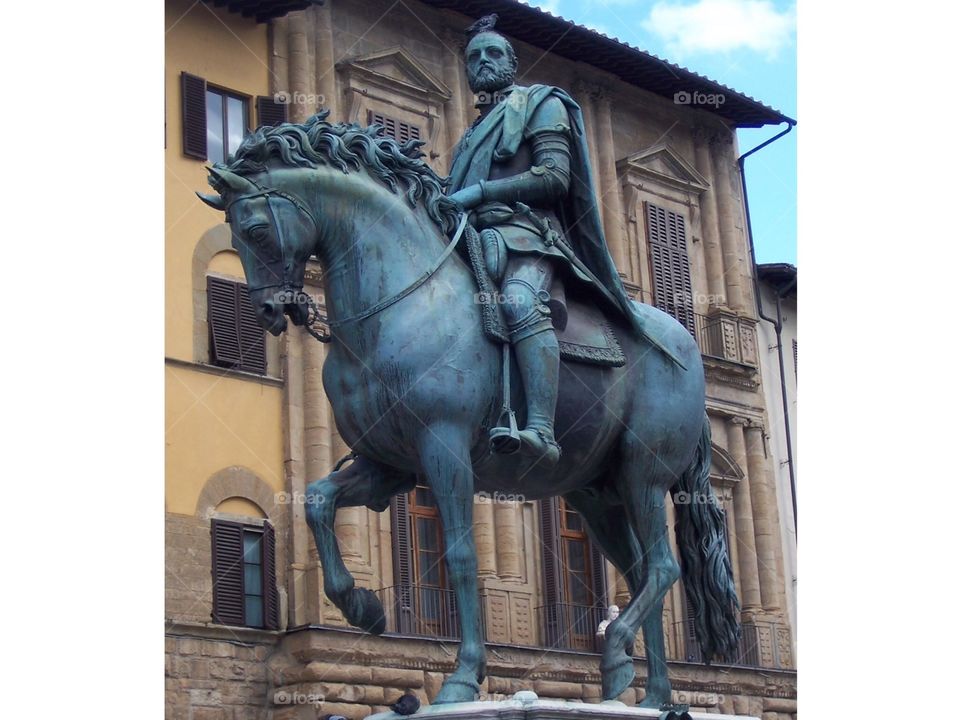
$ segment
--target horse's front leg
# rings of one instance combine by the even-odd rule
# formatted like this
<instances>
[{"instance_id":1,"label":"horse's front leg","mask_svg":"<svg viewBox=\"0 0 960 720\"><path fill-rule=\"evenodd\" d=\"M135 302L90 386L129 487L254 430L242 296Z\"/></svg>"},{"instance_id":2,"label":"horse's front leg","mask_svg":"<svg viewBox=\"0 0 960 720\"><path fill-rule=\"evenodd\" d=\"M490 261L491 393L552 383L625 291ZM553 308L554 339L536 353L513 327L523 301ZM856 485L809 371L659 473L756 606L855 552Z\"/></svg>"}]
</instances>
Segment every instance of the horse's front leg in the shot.
<instances>
[{"instance_id":1,"label":"horse's front leg","mask_svg":"<svg viewBox=\"0 0 960 720\"><path fill-rule=\"evenodd\" d=\"M420 440L420 457L423 473L435 497L443 526L448 573L455 592L461 627L461 641L455 671L443 684L433 703L469 702L476 699L485 675L485 650L481 634L476 554L473 531L473 473L469 450L469 436L463 429L447 424L434 424L426 429Z\"/></svg>"},{"instance_id":2,"label":"horse's front leg","mask_svg":"<svg viewBox=\"0 0 960 720\"><path fill-rule=\"evenodd\" d=\"M377 511L383 510L393 495L413 487L416 477L403 474L359 456L350 465L308 485L306 489L306 519L313 533L322 567L325 594L341 610L349 624L374 634L381 634L385 628L385 617L381 603L374 593L364 588L355 588L354 578L344 564L334 529L335 516L337 508L366 505Z\"/></svg>"}]
</instances>

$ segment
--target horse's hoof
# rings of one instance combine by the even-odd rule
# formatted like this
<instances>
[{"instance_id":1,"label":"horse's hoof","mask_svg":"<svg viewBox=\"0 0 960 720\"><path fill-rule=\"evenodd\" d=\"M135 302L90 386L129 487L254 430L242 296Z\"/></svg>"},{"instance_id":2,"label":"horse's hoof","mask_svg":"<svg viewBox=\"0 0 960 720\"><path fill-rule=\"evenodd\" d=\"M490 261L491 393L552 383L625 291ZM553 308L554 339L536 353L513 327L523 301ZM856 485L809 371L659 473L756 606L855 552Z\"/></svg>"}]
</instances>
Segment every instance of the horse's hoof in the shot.
<instances>
[{"instance_id":1,"label":"horse's hoof","mask_svg":"<svg viewBox=\"0 0 960 720\"><path fill-rule=\"evenodd\" d=\"M440 690L432 704L442 704L474 701L478 698L480 690L479 682L459 679L454 676L450 676L442 685Z\"/></svg>"},{"instance_id":2,"label":"horse's hoof","mask_svg":"<svg viewBox=\"0 0 960 720\"><path fill-rule=\"evenodd\" d=\"M622 655L622 660L612 667L602 663L601 669L602 695L604 700L613 700L620 696L632 683L635 676L635 672L632 658Z\"/></svg>"},{"instance_id":3,"label":"horse's hoof","mask_svg":"<svg viewBox=\"0 0 960 720\"><path fill-rule=\"evenodd\" d=\"M349 603L349 612L345 613L347 621L353 626L375 635L381 635L386 629L386 620L382 605L378 597L371 591L365 588L353 588Z\"/></svg>"}]
</instances>

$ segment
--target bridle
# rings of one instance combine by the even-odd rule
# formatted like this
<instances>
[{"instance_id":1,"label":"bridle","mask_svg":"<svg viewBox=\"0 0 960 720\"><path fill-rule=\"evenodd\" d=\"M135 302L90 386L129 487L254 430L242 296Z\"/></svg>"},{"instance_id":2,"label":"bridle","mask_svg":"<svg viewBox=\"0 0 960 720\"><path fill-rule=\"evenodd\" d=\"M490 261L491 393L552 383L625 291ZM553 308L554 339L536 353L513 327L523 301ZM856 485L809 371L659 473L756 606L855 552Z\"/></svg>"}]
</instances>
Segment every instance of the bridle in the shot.
<instances>
[{"instance_id":1,"label":"bridle","mask_svg":"<svg viewBox=\"0 0 960 720\"><path fill-rule=\"evenodd\" d=\"M430 268L404 289L358 314L347 318L332 321L320 312L311 296L302 290L302 283L294 283L287 275L286 253L287 244L271 201L274 197L288 201L309 218L318 233L321 226L305 202L291 193L274 188L266 188L247 178L257 188L256 192L249 193L232 199L225 209L227 222L230 222L230 209L236 202L262 197L266 199L270 221L279 245L281 272L271 271L272 276L282 278L279 282L249 288L250 293L272 288L279 288L278 294L293 301L307 305L307 316L303 326L305 330L320 342L327 343L332 340L332 335L324 330L316 330L313 326L319 322L325 324L330 330L371 317L402 299L417 289L435 273L455 249L464 231L468 216L467 212L462 213L454 236Z\"/></svg>"},{"instance_id":2,"label":"bridle","mask_svg":"<svg viewBox=\"0 0 960 720\"><path fill-rule=\"evenodd\" d=\"M302 291L302 283L296 283L286 275L288 266L286 262L287 244L282 228L278 221L272 200L274 197L288 201L309 218L318 233L321 226L307 205L296 196L288 192L274 188L265 188L247 178L259 190L232 199L225 209L227 222L230 222L230 209L236 202L262 197L266 199L270 222L278 242L279 250L279 263L282 269L279 273L271 269L271 276L282 278L279 282L249 288L250 293L278 287L277 295L297 304L304 303L307 307L307 317L303 325L305 330L320 342L329 343L332 338L329 333L312 327L319 322L328 324L327 318L321 313L310 295Z\"/></svg>"}]
</instances>

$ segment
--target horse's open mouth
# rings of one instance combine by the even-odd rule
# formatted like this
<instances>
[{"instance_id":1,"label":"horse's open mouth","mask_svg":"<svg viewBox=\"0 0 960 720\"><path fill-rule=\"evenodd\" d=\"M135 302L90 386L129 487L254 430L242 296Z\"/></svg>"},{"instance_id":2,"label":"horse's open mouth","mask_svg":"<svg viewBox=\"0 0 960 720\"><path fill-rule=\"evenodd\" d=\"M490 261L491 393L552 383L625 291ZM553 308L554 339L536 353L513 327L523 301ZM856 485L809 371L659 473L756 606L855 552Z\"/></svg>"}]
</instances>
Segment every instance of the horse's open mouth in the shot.
<instances>
[{"instance_id":1,"label":"horse's open mouth","mask_svg":"<svg viewBox=\"0 0 960 720\"><path fill-rule=\"evenodd\" d=\"M287 303L284 308L284 312L296 326L303 326L307 322L309 315L309 308L307 303L302 301Z\"/></svg>"}]
</instances>

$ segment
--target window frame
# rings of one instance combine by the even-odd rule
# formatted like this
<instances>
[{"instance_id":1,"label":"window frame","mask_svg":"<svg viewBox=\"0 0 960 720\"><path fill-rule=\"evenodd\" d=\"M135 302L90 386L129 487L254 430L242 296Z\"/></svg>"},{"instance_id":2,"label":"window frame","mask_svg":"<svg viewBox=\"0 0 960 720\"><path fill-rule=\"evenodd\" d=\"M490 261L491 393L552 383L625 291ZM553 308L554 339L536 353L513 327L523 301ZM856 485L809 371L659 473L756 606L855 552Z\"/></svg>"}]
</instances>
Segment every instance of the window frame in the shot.
<instances>
[{"instance_id":1,"label":"window frame","mask_svg":"<svg viewBox=\"0 0 960 720\"><path fill-rule=\"evenodd\" d=\"M267 520L257 523L247 522L215 516L211 521L211 577L212 581L211 608L211 619L214 624L263 630L279 630L279 594L277 590L275 527ZM244 540L249 535L258 536L260 549L259 557L261 612L261 625L252 624L247 612L247 596L255 596L247 592ZM239 541L235 563L239 565L239 598L224 597L225 588L222 579L226 576L221 563L231 561L230 556L224 561L218 554L218 534L222 532L238 533ZM218 611L224 602L228 602L232 599L235 603L239 599L239 625L226 621ZM274 553L272 560L267 553ZM268 576L272 567L273 577Z\"/></svg>"},{"instance_id":2,"label":"window frame","mask_svg":"<svg viewBox=\"0 0 960 720\"><path fill-rule=\"evenodd\" d=\"M227 99L231 98L242 101L243 107L243 126L242 138L246 138L252 131L251 124L251 102L253 96L206 81L204 97L205 104L207 93L213 93L221 96L221 106L223 149L223 162L227 162L229 157L228 148L229 129L227 107ZM210 160L210 144L208 140L206 151L207 160ZM205 129L209 127L210 120L207 116Z\"/></svg>"}]
</instances>

